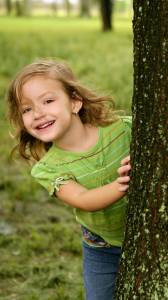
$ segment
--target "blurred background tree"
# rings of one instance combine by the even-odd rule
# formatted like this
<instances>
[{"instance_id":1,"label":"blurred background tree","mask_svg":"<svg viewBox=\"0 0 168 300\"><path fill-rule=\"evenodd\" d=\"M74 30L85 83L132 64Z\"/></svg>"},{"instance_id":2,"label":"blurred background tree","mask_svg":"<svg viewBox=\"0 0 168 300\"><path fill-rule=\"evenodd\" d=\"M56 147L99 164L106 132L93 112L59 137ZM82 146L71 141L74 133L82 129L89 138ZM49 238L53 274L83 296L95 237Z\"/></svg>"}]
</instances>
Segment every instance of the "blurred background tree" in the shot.
<instances>
[{"instance_id":1,"label":"blurred background tree","mask_svg":"<svg viewBox=\"0 0 168 300\"><path fill-rule=\"evenodd\" d=\"M131 14L132 10L131 3L132 0L0 0L0 15L5 15L5 13L12 16L15 15L18 17L25 16L58 16L56 17L62 16L91 17L100 16L102 23L102 31L110 31L113 27L113 13Z\"/></svg>"},{"instance_id":2,"label":"blurred background tree","mask_svg":"<svg viewBox=\"0 0 168 300\"><path fill-rule=\"evenodd\" d=\"M108 31L112 29L112 17L114 4L114 0L100 0L100 8L102 20L102 27L103 31Z\"/></svg>"},{"instance_id":3,"label":"blurred background tree","mask_svg":"<svg viewBox=\"0 0 168 300\"><path fill-rule=\"evenodd\" d=\"M80 0L80 16L83 17L90 17L90 12L91 0Z\"/></svg>"},{"instance_id":4,"label":"blurred background tree","mask_svg":"<svg viewBox=\"0 0 168 300\"><path fill-rule=\"evenodd\" d=\"M69 16L71 12L71 7L72 9L71 4L72 3L68 0L64 0L65 11L66 11L67 16Z\"/></svg>"},{"instance_id":5,"label":"blurred background tree","mask_svg":"<svg viewBox=\"0 0 168 300\"><path fill-rule=\"evenodd\" d=\"M5 4L7 16L8 14L9 16L12 10L12 1L10 0L5 0Z\"/></svg>"}]
</instances>

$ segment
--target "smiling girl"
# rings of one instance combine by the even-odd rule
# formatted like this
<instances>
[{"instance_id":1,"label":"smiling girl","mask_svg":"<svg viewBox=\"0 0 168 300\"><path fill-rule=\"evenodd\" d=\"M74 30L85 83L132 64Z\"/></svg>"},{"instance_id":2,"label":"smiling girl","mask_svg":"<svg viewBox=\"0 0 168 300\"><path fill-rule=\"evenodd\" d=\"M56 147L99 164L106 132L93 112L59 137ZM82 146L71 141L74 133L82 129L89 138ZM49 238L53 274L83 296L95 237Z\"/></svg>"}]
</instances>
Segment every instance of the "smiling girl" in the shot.
<instances>
[{"instance_id":1,"label":"smiling girl","mask_svg":"<svg viewBox=\"0 0 168 300\"><path fill-rule=\"evenodd\" d=\"M126 204L125 194L128 188L130 164L129 160L130 132L131 121L129 117L122 118L116 115L113 109L112 101L107 97L98 96L78 82L70 68L66 64L50 60L41 60L24 67L12 82L9 88L8 99L10 114L10 118L18 130L17 134L19 141L16 148L24 159L36 161L31 172L32 176L43 186L48 190L49 194L57 197L64 202L75 208L76 219L81 224L83 239L84 279L87 300L106 300L113 299L116 279L124 234L124 223Z\"/></svg>"}]
</instances>

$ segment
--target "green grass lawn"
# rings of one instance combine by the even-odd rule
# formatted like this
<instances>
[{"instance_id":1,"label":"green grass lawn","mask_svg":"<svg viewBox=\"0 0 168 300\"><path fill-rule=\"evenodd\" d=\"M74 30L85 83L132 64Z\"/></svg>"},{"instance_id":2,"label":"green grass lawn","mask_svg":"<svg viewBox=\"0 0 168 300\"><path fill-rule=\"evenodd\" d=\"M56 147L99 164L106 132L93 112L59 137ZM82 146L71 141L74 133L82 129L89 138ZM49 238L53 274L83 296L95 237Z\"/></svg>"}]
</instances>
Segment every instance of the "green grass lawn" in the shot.
<instances>
[{"instance_id":1,"label":"green grass lawn","mask_svg":"<svg viewBox=\"0 0 168 300\"><path fill-rule=\"evenodd\" d=\"M37 58L50 57L67 61L73 69L82 82L100 93L106 93L112 95L116 103L116 108L125 109L129 114L132 94L132 44L131 21L127 19L122 19L116 16L114 22L114 32L102 33L100 29L101 25L98 19L88 20L73 19L36 18L21 19L0 17L0 110L1 144L0 148L1 162L0 193L0 251L1 255L0 272L0 300L83 300L81 249L80 228L75 222L72 209L65 206L54 199L49 198L46 192L30 179L28 166L18 161L11 163L9 155L13 142L9 135L9 125L6 119L6 110L4 96L9 82L13 76L21 67Z\"/></svg>"}]
</instances>

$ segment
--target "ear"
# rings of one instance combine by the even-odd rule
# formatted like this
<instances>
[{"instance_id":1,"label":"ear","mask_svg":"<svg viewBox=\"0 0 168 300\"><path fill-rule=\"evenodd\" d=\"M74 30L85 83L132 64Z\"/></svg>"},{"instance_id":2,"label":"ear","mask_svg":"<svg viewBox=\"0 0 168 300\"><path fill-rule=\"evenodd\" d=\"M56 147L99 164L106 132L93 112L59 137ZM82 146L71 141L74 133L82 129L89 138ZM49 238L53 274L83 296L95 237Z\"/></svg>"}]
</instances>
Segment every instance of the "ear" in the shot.
<instances>
[{"instance_id":1,"label":"ear","mask_svg":"<svg viewBox=\"0 0 168 300\"><path fill-rule=\"evenodd\" d=\"M78 113L82 107L83 104L82 99L72 99L72 113L74 114L78 114Z\"/></svg>"}]
</instances>

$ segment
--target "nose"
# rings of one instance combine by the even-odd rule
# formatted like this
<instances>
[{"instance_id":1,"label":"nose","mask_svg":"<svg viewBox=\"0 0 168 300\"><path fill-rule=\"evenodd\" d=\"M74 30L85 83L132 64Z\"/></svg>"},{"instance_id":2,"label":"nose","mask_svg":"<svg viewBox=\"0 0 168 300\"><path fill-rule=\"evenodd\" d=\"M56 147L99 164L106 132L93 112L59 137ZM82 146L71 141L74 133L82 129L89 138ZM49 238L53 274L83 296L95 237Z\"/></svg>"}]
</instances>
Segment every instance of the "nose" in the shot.
<instances>
[{"instance_id":1,"label":"nose","mask_svg":"<svg viewBox=\"0 0 168 300\"><path fill-rule=\"evenodd\" d=\"M34 119L36 120L41 119L44 115L44 110L40 107L38 106L34 108Z\"/></svg>"}]
</instances>

